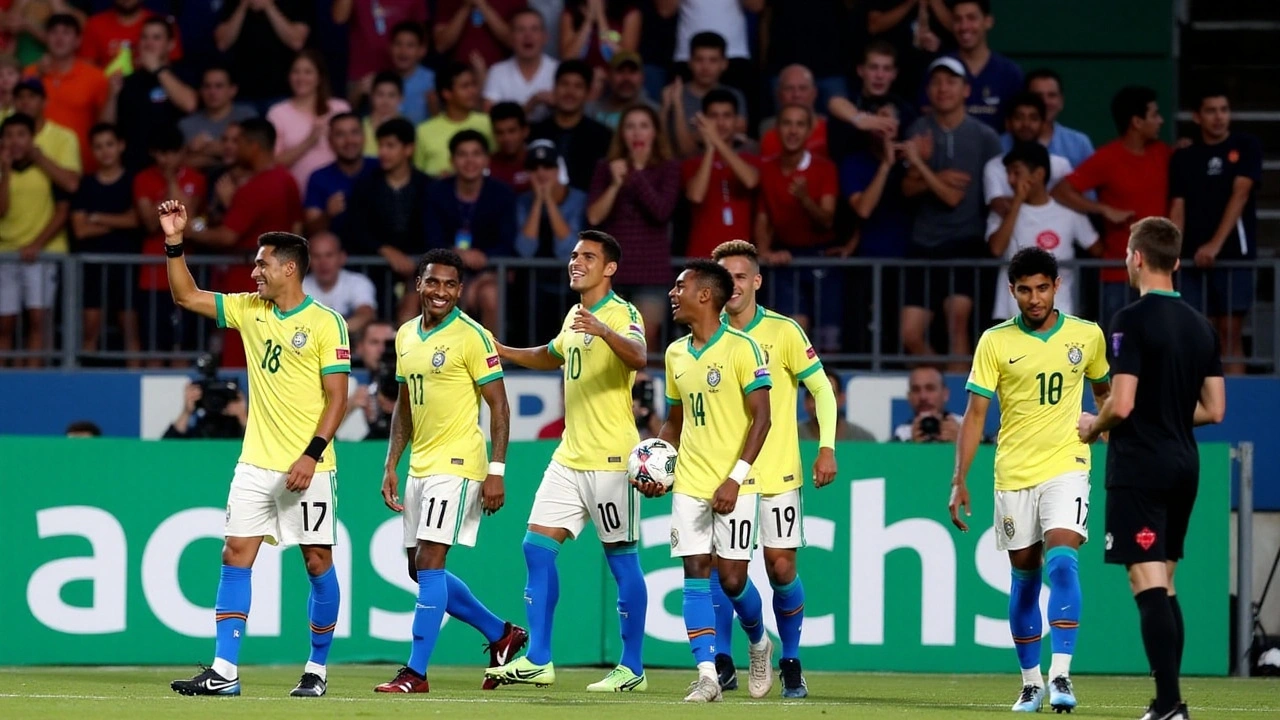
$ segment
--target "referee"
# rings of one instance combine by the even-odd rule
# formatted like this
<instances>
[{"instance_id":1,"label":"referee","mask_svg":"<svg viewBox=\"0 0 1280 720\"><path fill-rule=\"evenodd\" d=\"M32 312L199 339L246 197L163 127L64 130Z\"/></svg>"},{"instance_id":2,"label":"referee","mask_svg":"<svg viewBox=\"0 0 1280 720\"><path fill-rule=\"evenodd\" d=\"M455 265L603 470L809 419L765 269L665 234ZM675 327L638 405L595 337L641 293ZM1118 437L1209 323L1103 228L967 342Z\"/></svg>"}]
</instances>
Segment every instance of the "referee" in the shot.
<instances>
[{"instance_id":1,"label":"referee","mask_svg":"<svg viewBox=\"0 0 1280 720\"><path fill-rule=\"evenodd\" d=\"M1088 444L1110 430L1106 472L1105 558L1108 563L1125 565L1139 611L1143 641L1156 685L1156 697L1140 720L1186 720L1190 717L1179 691L1179 674L1184 636L1182 616L1172 581L1177 562L1183 557L1186 534L1198 488L1199 458L1193 427L1222 421L1225 410L1225 392L1218 340L1208 321L1173 291L1172 273L1177 270L1181 247L1181 231L1168 219L1152 216L1132 225L1126 260L1130 284L1140 290L1141 298L1119 311L1111 324L1112 390L1096 417L1084 412L1079 423L1080 439Z\"/></svg>"}]
</instances>

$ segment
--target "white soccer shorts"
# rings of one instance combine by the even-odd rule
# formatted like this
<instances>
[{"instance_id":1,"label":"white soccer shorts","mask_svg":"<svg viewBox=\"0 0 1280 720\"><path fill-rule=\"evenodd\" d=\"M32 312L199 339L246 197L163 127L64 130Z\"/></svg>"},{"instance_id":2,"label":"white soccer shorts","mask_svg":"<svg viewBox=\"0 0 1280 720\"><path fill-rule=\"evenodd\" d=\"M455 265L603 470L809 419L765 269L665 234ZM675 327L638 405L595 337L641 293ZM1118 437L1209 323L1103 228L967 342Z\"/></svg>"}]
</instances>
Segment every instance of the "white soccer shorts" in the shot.
<instances>
[{"instance_id":1,"label":"white soccer shorts","mask_svg":"<svg viewBox=\"0 0 1280 720\"><path fill-rule=\"evenodd\" d=\"M765 548L782 549L797 549L806 546L803 527L803 505L800 487L790 491L775 495L762 495L760 500L759 517L761 542Z\"/></svg>"},{"instance_id":2,"label":"white soccer shorts","mask_svg":"<svg viewBox=\"0 0 1280 720\"><path fill-rule=\"evenodd\" d=\"M405 548L415 548L421 540L452 546L456 544L474 548L483 511L481 496L483 481L471 480L452 475L435 475L422 478L410 476L406 482L403 513L404 543Z\"/></svg>"},{"instance_id":3,"label":"white soccer shorts","mask_svg":"<svg viewBox=\"0 0 1280 720\"><path fill-rule=\"evenodd\" d=\"M286 489L287 473L269 470L245 463L237 463L229 492L224 535L230 537L263 537L268 544L285 546L300 545L333 546L336 542L336 500L337 488L336 471L315 472L308 488L300 493Z\"/></svg>"},{"instance_id":4,"label":"white soccer shorts","mask_svg":"<svg viewBox=\"0 0 1280 720\"><path fill-rule=\"evenodd\" d=\"M1088 537L1087 524L1089 509L1090 479L1087 471L1072 471L1055 477L1032 487L1014 491L995 491L994 518L997 549L1002 551L1023 549L1042 541L1045 533L1050 530L1065 529L1074 531L1087 541Z\"/></svg>"},{"instance_id":5,"label":"white soccer shorts","mask_svg":"<svg viewBox=\"0 0 1280 720\"><path fill-rule=\"evenodd\" d=\"M583 471L571 469L553 460L546 469L535 496L528 522L533 525L565 529L573 538L579 536L589 517L602 543L633 542L637 541L640 516L639 493L629 482L626 471Z\"/></svg>"},{"instance_id":6,"label":"white soccer shorts","mask_svg":"<svg viewBox=\"0 0 1280 720\"><path fill-rule=\"evenodd\" d=\"M721 559L751 561L757 538L757 522L760 496L756 494L740 495L733 512L723 516L713 511L711 500L675 493L672 497L671 524L671 556L676 557L716 554Z\"/></svg>"},{"instance_id":7,"label":"white soccer shorts","mask_svg":"<svg viewBox=\"0 0 1280 720\"><path fill-rule=\"evenodd\" d=\"M45 309L53 307L57 289L58 264L51 262L22 263L16 262L0 262L0 316L10 316L19 314L23 309Z\"/></svg>"}]
</instances>

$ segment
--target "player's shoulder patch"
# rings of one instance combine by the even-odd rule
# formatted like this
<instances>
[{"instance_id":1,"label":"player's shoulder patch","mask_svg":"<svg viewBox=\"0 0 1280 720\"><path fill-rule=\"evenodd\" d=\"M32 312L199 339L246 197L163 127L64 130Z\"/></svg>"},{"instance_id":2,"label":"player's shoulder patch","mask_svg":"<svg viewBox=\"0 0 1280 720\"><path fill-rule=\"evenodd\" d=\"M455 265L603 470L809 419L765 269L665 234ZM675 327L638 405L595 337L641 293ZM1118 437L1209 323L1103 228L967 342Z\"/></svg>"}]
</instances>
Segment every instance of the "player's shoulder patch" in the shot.
<instances>
[{"instance_id":1,"label":"player's shoulder patch","mask_svg":"<svg viewBox=\"0 0 1280 720\"><path fill-rule=\"evenodd\" d=\"M494 350L493 342L488 331L481 325L464 312L459 312L458 319L477 333L482 341L484 349L486 353L492 353Z\"/></svg>"},{"instance_id":2,"label":"player's shoulder patch","mask_svg":"<svg viewBox=\"0 0 1280 720\"><path fill-rule=\"evenodd\" d=\"M345 319L336 311L329 307L317 301L313 301L313 307L320 313L330 318L336 323L337 333L337 337L340 343L344 345L349 344L348 329Z\"/></svg>"},{"instance_id":3,"label":"player's shoulder patch","mask_svg":"<svg viewBox=\"0 0 1280 720\"><path fill-rule=\"evenodd\" d=\"M726 325L726 336L736 338L738 342L746 344L753 351L756 365L766 365L761 348L758 343L746 333Z\"/></svg>"}]
</instances>

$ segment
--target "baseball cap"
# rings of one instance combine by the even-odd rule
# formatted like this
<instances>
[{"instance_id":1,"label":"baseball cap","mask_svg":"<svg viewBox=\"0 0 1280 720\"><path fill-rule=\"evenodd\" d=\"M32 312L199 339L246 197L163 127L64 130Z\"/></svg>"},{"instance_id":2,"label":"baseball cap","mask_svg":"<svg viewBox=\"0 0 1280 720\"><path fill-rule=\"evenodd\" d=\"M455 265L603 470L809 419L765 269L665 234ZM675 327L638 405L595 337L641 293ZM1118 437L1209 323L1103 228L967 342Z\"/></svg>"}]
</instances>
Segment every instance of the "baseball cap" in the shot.
<instances>
[{"instance_id":1,"label":"baseball cap","mask_svg":"<svg viewBox=\"0 0 1280 720\"><path fill-rule=\"evenodd\" d=\"M28 90L37 94L43 97L48 97L43 83L38 77L30 77L22 80L15 86L13 93L16 94L20 91L24 90Z\"/></svg>"},{"instance_id":2,"label":"baseball cap","mask_svg":"<svg viewBox=\"0 0 1280 720\"><path fill-rule=\"evenodd\" d=\"M956 58L944 56L936 59L930 63L927 69L927 76L932 76L935 70L944 69L961 78L967 78L966 67Z\"/></svg>"},{"instance_id":3,"label":"baseball cap","mask_svg":"<svg viewBox=\"0 0 1280 720\"><path fill-rule=\"evenodd\" d=\"M525 162L525 168L530 170L542 167L559 167L560 155L554 143L549 140L534 140L528 147Z\"/></svg>"},{"instance_id":4,"label":"baseball cap","mask_svg":"<svg viewBox=\"0 0 1280 720\"><path fill-rule=\"evenodd\" d=\"M609 64L610 68L615 70L626 64L634 65L638 69L643 68L643 62L641 57L637 52L631 51L618 51L612 58Z\"/></svg>"}]
</instances>

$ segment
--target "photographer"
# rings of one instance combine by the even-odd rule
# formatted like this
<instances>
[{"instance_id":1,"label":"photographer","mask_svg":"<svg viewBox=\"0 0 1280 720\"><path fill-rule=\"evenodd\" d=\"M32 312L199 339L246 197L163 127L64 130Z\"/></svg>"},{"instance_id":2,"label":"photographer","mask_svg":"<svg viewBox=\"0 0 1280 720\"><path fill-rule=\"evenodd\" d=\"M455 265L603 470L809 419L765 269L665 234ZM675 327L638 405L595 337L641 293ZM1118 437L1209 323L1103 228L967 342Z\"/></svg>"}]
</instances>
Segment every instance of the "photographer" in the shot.
<instances>
[{"instance_id":1,"label":"photographer","mask_svg":"<svg viewBox=\"0 0 1280 720\"><path fill-rule=\"evenodd\" d=\"M181 412L163 435L163 439L242 439L247 425L248 409L246 399L236 380L217 377L217 365L212 355L204 354L196 361L201 377L187 386L184 392L184 402Z\"/></svg>"},{"instance_id":2,"label":"photographer","mask_svg":"<svg viewBox=\"0 0 1280 720\"><path fill-rule=\"evenodd\" d=\"M949 392L940 369L932 367L918 367L909 374L909 386L907 398L914 415L912 422L902 424L894 429L893 441L920 443L936 442L953 443L958 436L963 416L947 411L946 406L949 399Z\"/></svg>"},{"instance_id":3,"label":"photographer","mask_svg":"<svg viewBox=\"0 0 1280 720\"><path fill-rule=\"evenodd\" d=\"M641 440L657 437L661 427L662 423L658 416L655 405L655 391L653 379L641 371L636 375L632 391L632 399L633 413Z\"/></svg>"},{"instance_id":4,"label":"photographer","mask_svg":"<svg viewBox=\"0 0 1280 720\"><path fill-rule=\"evenodd\" d=\"M368 370L368 382L351 382L346 416L336 435L338 439L351 442L369 439L385 439L387 435L370 434L370 429L381 422L384 426L389 421L391 410L395 404L378 403L378 387L388 387L390 392L398 389L394 374L395 365L394 350L395 327L384 321L374 321L365 327L357 339L353 339L354 364Z\"/></svg>"}]
</instances>

